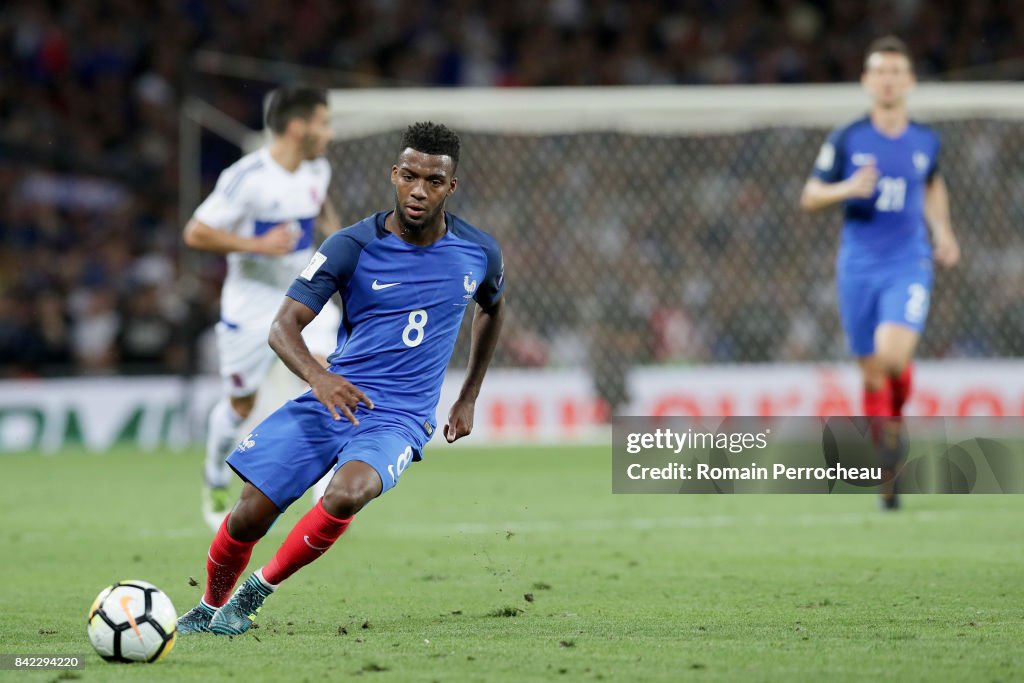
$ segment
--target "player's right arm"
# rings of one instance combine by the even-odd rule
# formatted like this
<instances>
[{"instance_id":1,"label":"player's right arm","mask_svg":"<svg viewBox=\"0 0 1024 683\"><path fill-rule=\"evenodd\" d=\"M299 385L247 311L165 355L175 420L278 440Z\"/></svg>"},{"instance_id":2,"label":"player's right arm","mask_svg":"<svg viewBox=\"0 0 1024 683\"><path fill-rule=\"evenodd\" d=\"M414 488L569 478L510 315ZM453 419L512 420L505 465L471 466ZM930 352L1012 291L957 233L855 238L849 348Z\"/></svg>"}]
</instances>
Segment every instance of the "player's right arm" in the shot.
<instances>
[{"instance_id":1,"label":"player's right arm","mask_svg":"<svg viewBox=\"0 0 1024 683\"><path fill-rule=\"evenodd\" d=\"M243 237L228 230L211 226L193 217L184 228L183 235L184 241L188 246L196 249L218 253L244 252L274 256L289 254L294 250L295 236L289 232L285 224L279 224L258 237Z\"/></svg>"},{"instance_id":2,"label":"player's right arm","mask_svg":"<svg viewBox=\"0 0 1024 683\"><path fill-rule=\"evenodd\" d=\"M362 246L356 239L337 232L326 239L309 263L292 284L272 324L269 341L272 348L292 372L309 384L315 396L327 409L336 421L343 416L354 424L360 424L355 414L359 402L373 410L374 404L364 393L341 376L325 369L310 352L301 334L302 329L310 323L334 294L345 290L357 265Z\"/></svg>"},{"instance_id":3,"label":"player's right arm","mask_svg":"<svg viewBox=\"0 0 1024 683\"><path fill-rule=\"evenodd\" d=\"M811 177L807 181L800 196L800 207L806 211L814 212L851 199L866 199L874 195L879 176L878 168L873 165L862 166L848 178L843 178L843 131L840 129L832 133L822 146L817 157Z\"/></svg>"},{"instance_id":4,"label":"player's right arm","mask_svg":"<svg viewBox=\"0 0 1024 683\"><path fill-rule=\"evenodd\" d=\"M814 212L851 199L864 199L872 197L879 177L879 173L876 167L872 165L860 167L849 179L833 183L826 183L815 177L809 178L802 191L800 202L801 208L809 212Z\"/></svg>"},{"instance_id":5,"label":"player's right arm","mask_svg":"<svg viewBox=\"0 0 1024 683\"><path fill-rule=\"evenodd\" d=\"M373 403L364 393L341 376L327 371L310 352L300 332L316 317L318 313L305 304L286 296L272 323L269 339L270 346L292 372L301 378L309 385L317 399L326 407L335 420L340 420L342 415L356 426L360 422L355 416L358 404L363 403L368 409L373 409Z\"/></svg>"}]
</instances>

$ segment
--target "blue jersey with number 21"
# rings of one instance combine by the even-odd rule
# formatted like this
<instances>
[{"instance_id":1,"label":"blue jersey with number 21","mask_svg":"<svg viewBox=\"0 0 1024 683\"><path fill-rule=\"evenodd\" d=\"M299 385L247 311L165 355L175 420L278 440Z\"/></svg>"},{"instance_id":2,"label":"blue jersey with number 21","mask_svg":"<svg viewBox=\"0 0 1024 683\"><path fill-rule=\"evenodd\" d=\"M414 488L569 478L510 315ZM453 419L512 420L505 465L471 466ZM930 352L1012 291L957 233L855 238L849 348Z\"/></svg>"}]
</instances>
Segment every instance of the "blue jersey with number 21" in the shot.
<instances>
[{"instance_id":1,"label":"blue jersey with number 21","mask_svg":"<svg viewBox=\"0 0 1024 683\"><path fill-rule=\"evenodd\" d=\"M812 174L825 183L835 183L851 177L861 166L875 165L880 175L874 194L870 198L845 200L843 227L838 259L839 269L881 266L902 262L917 262L932 257L924 211L925 188L938 171L937 161L940 145L938 135L929 127L913 122L897 137L888 137L877 130L867 116L833 131L821 149Z\"/></svg>"},{"instance_id":2,"label":"blue jersey with number 21","mask_svg":"<svg viewBox=\"0 0 1024 683\"><path fill-rule=\"evenodd\" d=\"M859 358L875 353L875 332L882 323L895 323L921 333L927 320L932 282L931 249L924 210L927 185L935 176L940 145L938 135L928 127L913 122L897 137L884 136L866 117L834 130L821 149L813 171L815 177L826 183L835 183L849 178L861 167L874 165L880 177L871 198L845 200L841 242L837 257L837 289L841 321L848 338L851 351Z\"/></svg>"},{"instance_id":3,"label":"blue jersey with number 21","mask_svg":"<svg viewBox=\"0 0 1024 683\"><path fill-rule=\"evenodd\" d=\"M386 212L381 212L330 236L287 292L287 296L318 312L335 292L340 292L343 303L343 321L336 350L329 358L332 372L341 375L365 393L375 403L375 413L393 413L422 426L429 422L428 434L436 427L435 412L443 379L467 307L473 301L489 309L503 294L503 262L497 240L452 214L445 213L447 232L426 248L410 244L385 229Z\"/></svg>"}]
</instances>

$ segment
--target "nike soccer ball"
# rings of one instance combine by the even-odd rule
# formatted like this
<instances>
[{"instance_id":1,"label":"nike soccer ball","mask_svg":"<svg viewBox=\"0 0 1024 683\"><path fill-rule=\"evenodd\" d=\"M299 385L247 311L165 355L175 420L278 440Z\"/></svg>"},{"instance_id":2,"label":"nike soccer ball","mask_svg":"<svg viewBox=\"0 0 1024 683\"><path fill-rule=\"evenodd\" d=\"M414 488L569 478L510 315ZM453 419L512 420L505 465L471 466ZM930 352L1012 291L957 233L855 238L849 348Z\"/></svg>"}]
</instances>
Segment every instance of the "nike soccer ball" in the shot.
<instances>
[{"instance_id":1,"label":"nike soccer ball","mask_svg":"<svg viewBox=\"0 0 1024 683\"><path fill-rule=\"evenodd\" d=\"M102 658L111 662L156 662L170 652L175 642L177 615L173 605L168 596L150 583L137 580L126 580L105 588L97 597L90 608L88 618L88 636L93 647Z\"/></svg>"}]
</instances>

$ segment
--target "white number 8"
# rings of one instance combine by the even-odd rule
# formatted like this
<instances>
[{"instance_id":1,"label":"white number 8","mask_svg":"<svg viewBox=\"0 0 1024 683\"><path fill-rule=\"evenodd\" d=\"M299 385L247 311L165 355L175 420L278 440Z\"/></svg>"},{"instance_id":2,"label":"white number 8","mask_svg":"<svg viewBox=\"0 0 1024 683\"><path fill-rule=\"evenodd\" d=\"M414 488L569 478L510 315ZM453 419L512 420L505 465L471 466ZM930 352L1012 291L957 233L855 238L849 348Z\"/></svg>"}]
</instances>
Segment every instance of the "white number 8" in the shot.
<instances>
[{"instance_id":1,"label":"white number 8","mask_svg":"<svg viewBox=\"0 0 1024 683\"><path fill-rule=\"evenodd\" d=\"M921 322L927 314L929 293L927 288L923 285L919 283L915 283L908 286L907 292L908 299L905 305L904 315L907 321L913 323Z\"/></svg>"},{"instance_id":2,"label":"white number 8","mask_svg":"<svg viewBox=\"0 0 1024 683\"><path fill-rule=\"evenodd\" d=\"M411 462L413 457L413 452L411 446L407 446L402 453L400 453L395 464L388 464L388 471L392 478L393 482L397 483L398 479Z\"/></svg>"},{"instance_id":3,"label":"white number 8","mask_svg":"<svg viewBox=\"0 0 1024 683\"><path fill-rule=\"evenodd\" d=\"M402 339L405 345L409 347L416 347L422 342L425 334L424 328L428 318L426 310L418 309L410 312L408 318L408 325L403 329Z\"/></svg>"}]
</instances>

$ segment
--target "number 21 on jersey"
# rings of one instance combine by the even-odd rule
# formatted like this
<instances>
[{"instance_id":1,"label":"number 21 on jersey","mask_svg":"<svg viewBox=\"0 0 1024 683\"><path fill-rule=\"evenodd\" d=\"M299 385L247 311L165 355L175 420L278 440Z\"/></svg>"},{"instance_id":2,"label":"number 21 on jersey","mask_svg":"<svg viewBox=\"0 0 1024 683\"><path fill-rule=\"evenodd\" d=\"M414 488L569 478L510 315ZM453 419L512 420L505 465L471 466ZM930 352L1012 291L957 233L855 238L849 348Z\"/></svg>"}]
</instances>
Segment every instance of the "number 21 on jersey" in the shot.
<instances>
[{"instance_id":1,"label":"number 21 on jersey","mask_svg":"<svg viewBox=\"0 0 1024 683\"><path fill-rule=\"evenodd\" d=\"M906 188L906 179L901 177L886 177L879 178L878 185L879 195L874 207L879 211L895 212L903 210L905 202Z\"/></svg>"}]
</instances>

